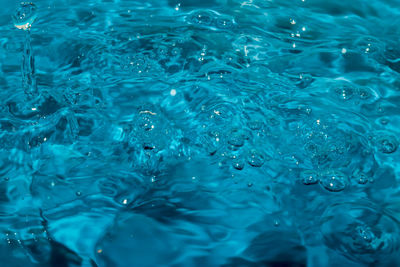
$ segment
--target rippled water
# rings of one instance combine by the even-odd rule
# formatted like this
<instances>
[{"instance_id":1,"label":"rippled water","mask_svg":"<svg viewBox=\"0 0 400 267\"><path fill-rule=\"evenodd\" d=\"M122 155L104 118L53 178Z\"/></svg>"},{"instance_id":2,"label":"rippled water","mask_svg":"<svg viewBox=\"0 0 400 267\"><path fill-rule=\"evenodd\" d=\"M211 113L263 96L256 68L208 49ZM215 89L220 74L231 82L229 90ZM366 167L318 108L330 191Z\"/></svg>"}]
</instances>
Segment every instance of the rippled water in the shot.
<instances>
[{"instance_id":1,"label":"rippled water","mask_svg":"<svg viewBox=\"0 0 400 267\"><path fill-rule=\"evenodd\" d=\"M1 266L117 266L400 266L400 135L400 6L397 0L364 1L302 0L164 0L142 1L116 0L60 1L40 0L20 6L18 1L0 0L1 11L0 22L0 244Z\"/></svg>"}]
</instances>

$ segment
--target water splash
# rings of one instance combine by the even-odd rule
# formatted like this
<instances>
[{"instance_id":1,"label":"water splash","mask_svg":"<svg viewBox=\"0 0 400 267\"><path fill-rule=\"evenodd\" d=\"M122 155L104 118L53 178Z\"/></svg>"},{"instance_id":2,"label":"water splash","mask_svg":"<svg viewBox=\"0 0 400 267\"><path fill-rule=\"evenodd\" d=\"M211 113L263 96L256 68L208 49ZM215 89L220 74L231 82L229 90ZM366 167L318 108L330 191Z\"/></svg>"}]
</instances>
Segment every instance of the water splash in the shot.
<instances>
[{"instance_id":1,"label":"water splash","mask_svg":"<svg viewBox=\"0 0 400 267\"><path fill-rule=\"evenodd\" d=\"M15 11L12 17L13 18L14 26L18 28L18 29L27 30L29 31L32 25L36 19L37 17L37 8L35 4L31 2L21 2L19 6Z\"/></svg>"},{"instance_id":2,"label":"water splash","mask_svg":"<svg viewBox=\"0 0 400 267\"><path fill-rule=\"evenodd\" d=\"M12 18L13 18L14 26L20 29L25 31L25 39L21 65L22 77L22 85L24 89L25 93L29 100L37 96L37 85L36 78L35 61L32 49L31 42L31 37L30 30L32 25L37 17L37 8L35 4L30 2L22 2L16 10Z\"/></svg>"}]
</instances>

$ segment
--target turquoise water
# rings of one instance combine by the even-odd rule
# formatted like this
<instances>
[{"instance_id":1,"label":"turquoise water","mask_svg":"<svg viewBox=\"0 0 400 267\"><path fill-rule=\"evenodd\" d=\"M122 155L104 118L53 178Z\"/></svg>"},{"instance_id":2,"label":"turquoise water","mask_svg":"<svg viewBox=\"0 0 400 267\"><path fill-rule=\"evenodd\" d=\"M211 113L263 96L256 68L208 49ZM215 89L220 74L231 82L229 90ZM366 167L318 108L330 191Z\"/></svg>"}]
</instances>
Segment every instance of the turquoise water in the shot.
<instances>
[{"instance_id":1,"label":"turquoise water","mask_svg":"<svg viewBox=\"0 0 400 267\"><path fill-rule=\"evenodd\" d=\"M161 0L145 1L113 0L61 1L39 0L21 5L18 1L0 0L0 231L0 265L7 267L27 267L102 266L106 267L187 266L400 266L400 128L400 2L392 0L371 1L295 0Z\"/></svg>"}]
</instances>

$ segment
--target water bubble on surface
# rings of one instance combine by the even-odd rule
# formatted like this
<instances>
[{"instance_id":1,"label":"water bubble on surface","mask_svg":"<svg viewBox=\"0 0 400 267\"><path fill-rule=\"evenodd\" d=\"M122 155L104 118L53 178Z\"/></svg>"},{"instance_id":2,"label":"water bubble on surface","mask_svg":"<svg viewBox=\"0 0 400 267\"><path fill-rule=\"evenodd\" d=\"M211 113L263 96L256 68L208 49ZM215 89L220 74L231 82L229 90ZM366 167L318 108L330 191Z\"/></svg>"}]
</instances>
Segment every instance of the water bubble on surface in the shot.
<instances>
[{"instance_id":1,"label":"water bubble on surface","mask_svg":"<svg viewBox=\"0 0 400 267\"><path fill-rule=\"evenodd\" d=\"M156 125L155 121L157 120L156 113L151 111L152 110L144 110L140 111L137 121L137 126L138 124L139 128L144 130L145 131L151 131L155 129Z\"/></svg>"},{"instance_id":2,"label":"water bubble on surface","mask_svg":"<svg viewBox=\"0 0 400 267\"><path fill-rule=\"evenodd\" d=\"M299 75L299 80L296 84L298 87L303 88L303 89L308 87L309 86L314 82L314 78L309 74L307 73L303 74L303 73Z\"/></svg>"},{"instance_id":3,"label":"water bubble on surface","mask_svg":"<svg viewBox=\"0 0 400 267\"><path fill-rule=\"evenodd\" d=\"M211 25L214 19L214 17L212 13L211 12L203 11L198 11L193 13L188 17L188 21L193 24L208 26Z\"/></svg>"},{"instance_id":4,"label":"water bubble on surface","mask_svg":"<svg viewBox=\"0 0 400 267\"><path fill-rule=\"evenodd\" d=\"M379 41L374 38L370 37L365 37L363 36L357 40L355 44L356 44L358 51L362 54L371 54L375 53L380 49L381 49Z\"/></svg>"},{"instance_id":5,"label":"water bubble on surface","mask_svg":"<svg viewBox=\"0 0 400 267\"><path fill-rule=\"evenodd\" d=\"M216 20L216 26L221 29L228 29L232 28L234 24L231 18L225 18L221 17Z\"/></svg>"},{"instance_id":6,"label":"water bubble on surface","mask_svg":"<svg viewBox=\"0 0 400 267\"><path fill-rule=\"evenodd\" d=\"M229 135L228 143L233 146L236 147L240 147L244 145L244 137L242 133L240 131L236 130L232 130L230 134Z\"/></svg>"},{"instance_id":7,"label":"water bubble on surface","mask_svg":"<svg viewBox=\"0 0 400 267\"><path fill-rule=\"evenodd\" d=\"M396 137L394 135L388 134L383 135L377 136L376 140L377 148L380 152L387 154L389 154L394 153L397 149L399 145L399 144Z\"/></svg>"},{"instance_id":8,"label":"water bubble on surface","mask_svg":"<svg viewBox=\"0 0 400 267\"><path fill-rule=\"evenodd\" d=\"M219 147L219 143L216 139L216 138L206 136L201 138L200 137L200 141L202 145L208 154L211 156L215 155Z\"/></svg>"},{"instance_id":9,"label":"water bubble on surface","mask_svg":"<svg viewBox=\"0 0 400 267\"><path fill-rule=\"evenodd\" d=\"M361 250L365 250L367 251L373 249L372 244L373 246L373 242L376 238L375 234L374 233L370 227L366 225L357 225L352 236L352 237L354 241L354 246L359 249Z\"/></svg>"},{"instance_id":10,"label":"water bubble on surface","mask_svg":"<svg viewBox=\"0 0 400 267\"><path fill-rule=\"evenodd\" d=\"M245 165L243 160L239 159L235 159L234 161L233 159L232 165L235 169L240 170L242 170L244 168L244 164Z\"/></svg>"},{"instance_id":11,"label":"water bubble on surface","mask_svg":"<svg viewBox=\"0 0 400 267\"><path fill-rule=\"evenodd\" d=\"M349 85L347 85L343 84L345 85L340 85L336 87L335 87L334 91L338 98L342 100L348 100L352 98L356 92L356 89Z\"/></svg>"},{"instance_id":12,"label":"water bubble on surface","mask_svg":"<svg viewBox=\"0 0 400 267\"><path fill-rule=\"evenodd\" d=\"M181 54L181 49L177 47L174 47L171 51L171 55L175 57L179 57Z\"/></svg>"},{"instance_id":13,"label":"water bubble on surface","mask_svg":"<svg viewBox=\"0 0 400 267\"><path fill-rule=\"evenodd\" d=\"M319 179L318 174L316 171L310 170L305 170L300 173L300 178L301 182L305 185L310 185L318 183Z\"/></svg>"},{"instance_id":14,"label":"water bubble on surface","mask_svg":"<svg viewBox=\"0 0 400 267\"><path fill-rule=\"evenodd\" d=\"M262 128L263 126L263 122L259 120L255 119L254 120L248 121L247 126L248 124L248 127L252 130L258 130Z\"/></svg>"},{"instance_id":15,"label":"water bubble on surface","mask_svg":"<svg viewBox=\"0 0 400 267\"><path fill-rule=\"evenodd\" d=\"M388 118L384 117L383 117L379 119L379 123L383 125L387 125L390 121Z\"/></svg>"},{"instance_id":16,"label":"water bubble on surface","mask_svg":"<svg viewBox=\"0 0 400 267\"><path fill-rule=\"evenodd\" d=\"M18 28L19 29L25 30L29 30L34 21L36 20L37 16L37 8L35 4L30 2L22 2L16 10L12 17L13 18L14 26Z\"/></svg>"},{"instance_id":17,"label":"water bubble on surface","mask_svg":"<svg viewBox=\"0 0 400 267\"><path fill-rule=\"evenodd\" d=\"M262 153L255 149L251 149L248 155L248 162L251 166L256 167L260 167L263 165L265 161L265 157Z\"/></svg>"},{"instance_id":18,"label":"water bubble on surface","mask_svg":"<svg viewBox=\"0 0 400 267\"><path fill-rule=\"evenodd\" d=\"M156 53L159 58L160 59L164 59L168 57L168 47L167 47L164 45L158 45L160 46L156 47Z\"/></svg>"},{"instance_id":19,"label":"water bubble on surface","mask_svg":"<svg viewBox=\"0 0 400 267\"><path fill-rule=\"evenodd\" d=\"M329 170L321 173L320 182L323 187L329 191L334 192L339 192L345 189L348 183L348 179L346 175L343 173L337 170Z\"/></svg>"},{"instance_id":20,"label":"water bubble on surface","mask_svg":"<svg viewBox=\"0 0 400 267\"><path fill-rule=\"evenodd\" d=\"M369 179L368 175L363 172L362 172L358 170L356 171L355 171L353 175L353 179L359 184L364 184L368 183Z\"/></svg>"},{"instance_id":21,"label":"water bubble on surface","mask_svg":"<svg viewBox=\"0 0 400 267\"><path fill-rule=\"evenodd\" d=\"M255 112L250 112L247 114L245 114L246 118L247 126L252 130L260 130L264 125L264 117L262 114Z\"/></svg>"},{"instance_id":22,"label":"water bubble on surface","mask_svg":"<svg viewBox=\"0 0 400 267\"><path fill-rule=\"evenodd\" d=\"M371 98L372 94L373 94L372 90L366 87L360 87L358 90L358 94L359 98L363 100L367 100L367 99Z\"/></svg>"}]
</instances>

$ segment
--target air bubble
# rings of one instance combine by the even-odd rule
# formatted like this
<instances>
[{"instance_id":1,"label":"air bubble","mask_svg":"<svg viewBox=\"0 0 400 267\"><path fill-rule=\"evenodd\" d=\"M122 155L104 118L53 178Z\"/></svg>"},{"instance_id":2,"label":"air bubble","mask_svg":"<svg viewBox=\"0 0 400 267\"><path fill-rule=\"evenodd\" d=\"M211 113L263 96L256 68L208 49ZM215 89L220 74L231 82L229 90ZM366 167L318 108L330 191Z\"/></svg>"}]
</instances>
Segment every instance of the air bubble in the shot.
<instances>
[{"instance_id":1,"label":"air bubble","mask_svg":"<svg viewBox=\"0 0 400 267\"><path fill-rule=\"evenodd\" d=\"M233 167L238 170L242 170L244 167L244 161L240 160L236 159L238 160L234 160L232 164Z\"/></svg>"},{"instance_id":2,"label":"air bubble","mask_svg":"<svg viewBox=\"0 0 400 267\"><path fill-rule=\"evenodd\" d=\"M305 185L310 185L318 183L319 179L318 174L316 171L311 170L307 170L302 172L301 171L300 178L301 182Z\"/></svg>"},{"instance_id":3,"label":"air bubble","mask_svg":"<svg viewBox=\"0 0 400 267\"><path fill-rule=\"evenodd\" d=\"M394 153L397 149L399 144L395 136L391 135L387 135L383 136L379 136L377 139L377 146L379 151L383 153L388 154Z\"/></svg>"},{"instance_id":4,"label":"air bubble","mask_svg":"<svg viewBox=\"0 0 400 267\"><path fill-rule=\"evenodd\" d=\"M265 160L265 156L260 152L254 149L250 151L248 157L248 162L251 166L256 167L260 167L264 164Z\"/></svg>"},{"instance_id":5,"label":"air bubble","mask_svg":"<svg viewBox=\"0 0 400 267\"><path fill-rule=\"evenodd\" d=\"M350 99L354 96L355 92L355 90L353 87L346 85L341 85L343 86L336 87L335 90L334 90L339 99L345 100L349 100Z\"/></svg>"},{"instance_id":6,"label":"air bubble","mask_svg":"<svg viewBox=\"0 0 400 267\"><path fill-rule=\"evenodd\" d=\"M371 93L369 89L365 88L361 88L358 90L358 94L360 98L361 99L365 100L371 97Z\"/></svg>"},{"instance_id":7,"label":"air bubble","mask_svg":"<svg viewBox=\"0 0 400 267\"><path fill-rule=\"evenodd\" d=\"M252 130L260 130L264 125L264 116L261 114L257 113L249 112L249 114L246 114L247 126Z\"/></svg>"},{"instance_id":8,"label":"air bubble","mask_svg":"<svg viewBox=\"0 0 400 267\"><path fill-rule=\"evenodd\" d=\"M339 192L345 189L348 183L346 175L339 171L335 170L331 170L329 171L325 171L327 172L321 174L320 182L323 187L329 191L334 192Z\"/></svg>"},{"instance_id":9,"label":"air bubble","mask_svg":"<svg viewBox=\"0 0 400 267\"><path fill-rule=\"evenodd\" d=\"M158 59L163 59L167 58L168 54L168 48L166 46L162 45L158 46L156 51L157 55L160 58Z\"/></svg>"},{"instance_id":10,"label":"air bubble","mask_svg":"<svg viewBox=\"0 0 400 267\"><path fill-rule=\"evenodd\" d=\"M252 130L258 130L262 128L263 124L263 122L259 120L255 119L253 120L252 120L247 123L248 127Z\"/></svg>"},{"instance_id":11,"label":"air bubble","mask_svg":"<svg viewBox=\"0 0 400 267\"><path fill-rule=\"evenodd\" d=\"M233 27L233 23L232 19L228 18L218 18L216 22L216 26L221 29L229 29Z\"/></svg>"},{"instance_id":12,"label":"air bubble","mask_svg":"<svg viewBox=\"0 0 400 267\"><path fill-rule=\"evenodd\" d=\"M307 87L313 83L314 81L314 77L313 79L312 75L308 74L300 74L299 78L301 79L297 82L297 86L303 89Z\"/></svg>"},{"instance_id":13,"label":"air bubble","mask_svg":"<svg viewBox=\"0 0 400 267\"><path fill-rule=\"evenodd\" d=\"M201 25L210 26L213 21L213 15L208 12L201 11L199 12L195 12L194 14L190 15L189 19L188 19L190 23Z\"/></svg>"},{"instance_id":14,"label":"air bubble","mask_svg":"<svg viewBox=\"0 0 400 267\"><path fill-rule=\"evenodd\" d=\"M360 171L356 171L353 175L353 179L359 184L364 184L368 183L369 180L367 175L364 173Z\"/></svg>"},{"instance_id":15,"label":"air bubble","mask_svg":"<svg viewBox=\"0 0 400 267\"><path fill-rule=\"evenodd\" d=\"M151 67L149 63L149 59L146 55L140 54L136 54L132 56L127 56L123 58L120 65L123 70L132 71L130 72L141 74L148 71Z\"/></svg>"},{"instance_id":16,"label":"air bubble","mask_svg":"<svg viewBox=\"0 0 400 267\"><path fill-rule=\"evenodd\" d=\"M204 137L200 139L203 146L209 155L211 156L215 155L215 154L218 149L219 144L218 143L215 138Z\"/></svg>"},{"instance_id":17,"label":"air bubble","mask_svg":"<svg viewBox=\"0 0 400 267\"><path fill-rule=\"evenodd\" d=\"M376 238L376 237L371 228L365 225L358 225L356 227L352 237L353 241L354 247L360 250L369 251L373 251L373 243L372 243Z\"/></svg>"},{"instance_id":18,"label":"air bubble","mask_svg":"<svg viewBox=\"0 0 400 267\"><path fill-rule=\"evenodd\" d=\"M179 57L181 53L181 52L180 48L175 47L176 48L174 48L171 50L171 54L176 57Z\"/></svg>"},{"instance_id":19,"label":"air bubble","mask_svg":"<svg viewBox=\"0 0 400 267\"><path fill-rule=\"evenodd\" d=\"M374 38L368 37L361 37L356 43L357 49L363 54L371 54L376 52L380 49L381 49L379 41Z\"/></svg>"},{"instance_id":20,"label":"air bubble","mask_svg":"<svg viewBox=\"0 0 400 267\"><path fill-rule=\"evenodd\" d=\"M37 17L37 8L35 4L28 2L22 2L18 8L15 11L14 15L12 16L14 24L14 26L18 28L19 29L25 30L29 30L36 19Z\"/></svg>"},{"instance_id":21,"label":"air bubble","mask_svg":"<svg viewBox=\"0 0 400 267\"><path fill-rule=\"evenodd\" d=\"M228 143L233 146L236 147L240 147L244 145L244 138L243 134L240 131L234 130L230 133L228 141Z\"/></svg>"}]
</instances>

